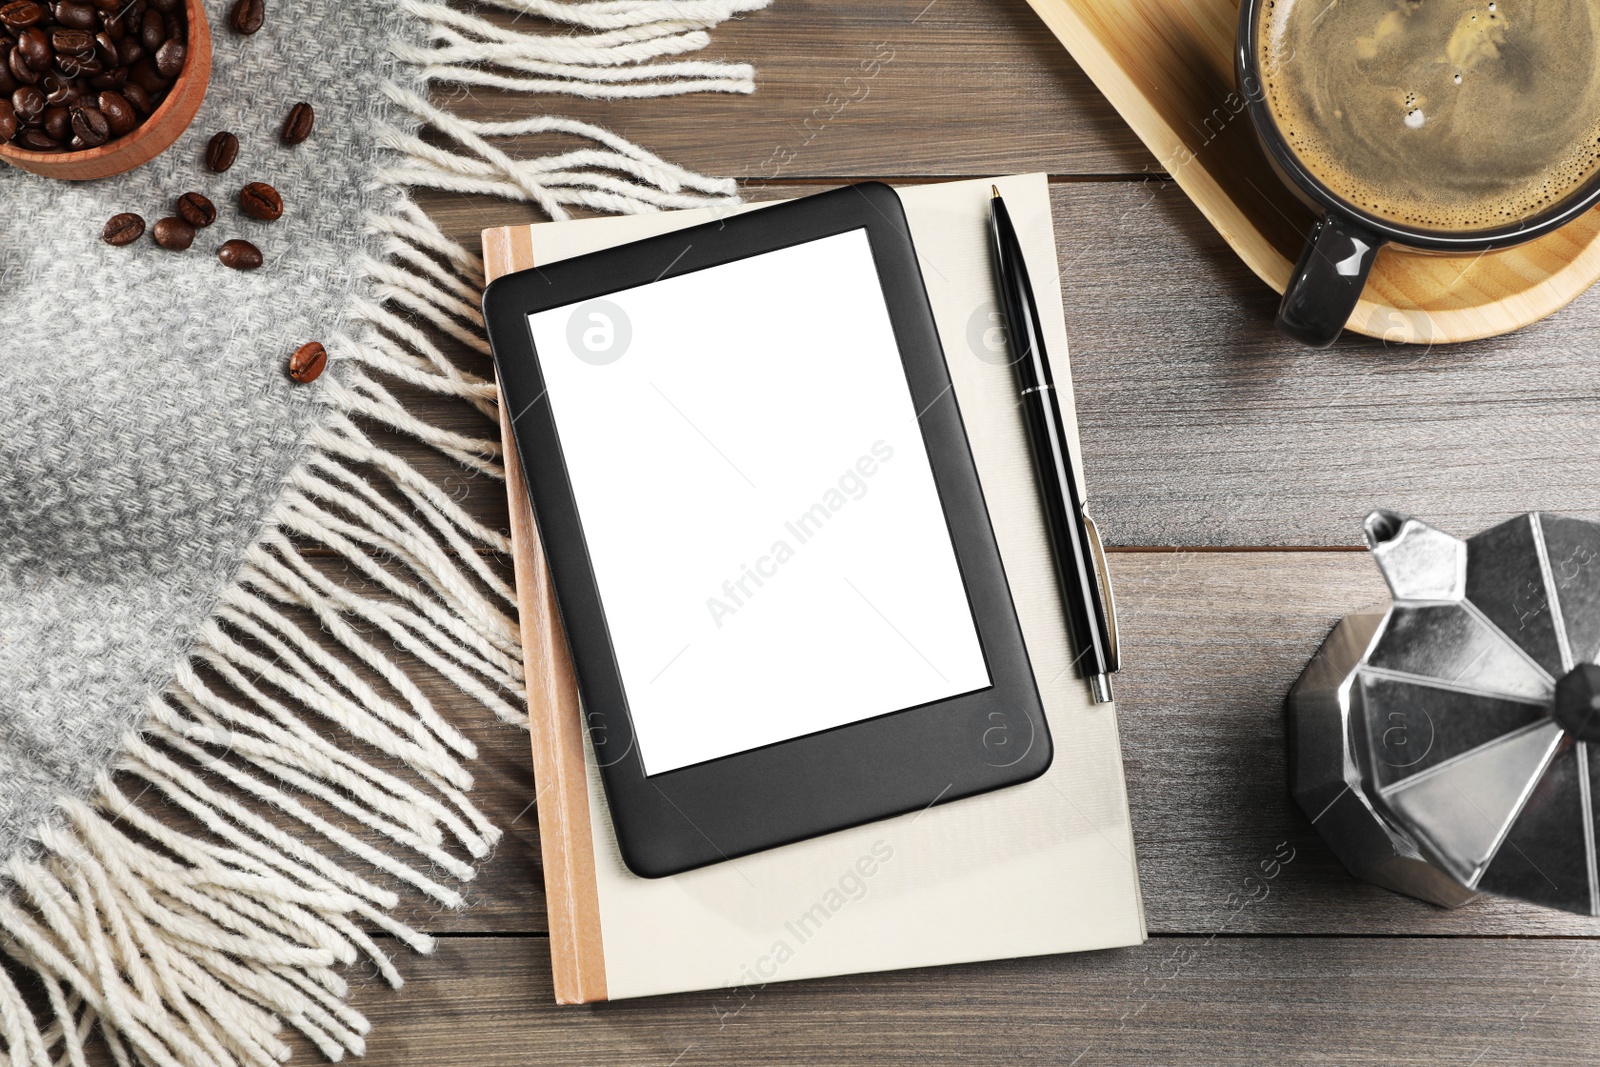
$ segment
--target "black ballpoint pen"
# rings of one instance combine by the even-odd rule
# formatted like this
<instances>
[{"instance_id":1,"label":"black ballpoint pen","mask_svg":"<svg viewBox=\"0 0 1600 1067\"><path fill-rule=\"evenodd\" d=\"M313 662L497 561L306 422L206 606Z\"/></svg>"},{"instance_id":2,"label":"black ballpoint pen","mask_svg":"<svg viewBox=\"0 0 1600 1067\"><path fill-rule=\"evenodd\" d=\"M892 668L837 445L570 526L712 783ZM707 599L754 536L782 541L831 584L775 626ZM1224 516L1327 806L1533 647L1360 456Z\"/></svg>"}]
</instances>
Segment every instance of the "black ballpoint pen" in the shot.
<instances>
[{"instance_id":1,"label":"black ballpoint pen","mask_svg":"<svg viewBox=\"0 0 1600 1067\"><path fill-rule=\"evenodd\" d=\"M1074 473L1058 397L1043 340L1041 324L1021 246L998 188L992 186L990 237L995 273L1005 319L1005 332L1011 353L1068 625L1081 674L1089 684L1095 704L1112 700L1111 674L1119 670L1119 652L1113 599L1098 532L1087 511Z\"/></svg>"}]
</instances>

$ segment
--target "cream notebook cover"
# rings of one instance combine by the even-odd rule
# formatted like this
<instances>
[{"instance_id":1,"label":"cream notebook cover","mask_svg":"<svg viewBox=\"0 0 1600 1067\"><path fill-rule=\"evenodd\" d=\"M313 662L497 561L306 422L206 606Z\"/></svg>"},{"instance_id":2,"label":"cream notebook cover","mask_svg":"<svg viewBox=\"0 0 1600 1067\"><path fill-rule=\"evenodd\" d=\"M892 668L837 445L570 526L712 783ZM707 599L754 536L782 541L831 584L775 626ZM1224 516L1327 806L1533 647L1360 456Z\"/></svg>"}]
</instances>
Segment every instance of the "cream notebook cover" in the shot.
<instances>
[{"instance_id":1,"label":"cream notebook cover","mask_svg":"<svg viewBox=\"0 0 1600 1067\"><path fill-rule=\"evenodd\" d=\"M776 981L1140 944L1146 934L1113 704L1094 706L1074 670L1008 356L999 333L987 238L988 180L900 188L906 214L1054 741L1054 764L1033 782L663 879L640 879L625 869L616 847L532 518L509 432L505 437L556 994L558 1002L574 1003L727 987L733 1011L743 990ZM484 231L487 275L500 275L715 219L716 209L548 223ZM1018 229L1039 301L1059 390L1070 399L1071 380L1047 182L1038 174L997 179ZM1080 475L1075 426L1069 425Z\"/></svg>"}]
</instances>

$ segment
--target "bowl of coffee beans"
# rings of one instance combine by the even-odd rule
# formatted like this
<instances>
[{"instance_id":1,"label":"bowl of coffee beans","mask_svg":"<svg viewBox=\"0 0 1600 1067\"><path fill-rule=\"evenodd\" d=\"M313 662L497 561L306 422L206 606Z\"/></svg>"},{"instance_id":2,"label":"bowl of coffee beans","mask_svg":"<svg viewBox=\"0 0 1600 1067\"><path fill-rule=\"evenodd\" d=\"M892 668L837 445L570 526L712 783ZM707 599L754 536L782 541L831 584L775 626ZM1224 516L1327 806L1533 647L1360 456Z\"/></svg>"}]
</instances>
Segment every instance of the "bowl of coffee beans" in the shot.
<instances>
[{"instance_id":1,"label":"bowl of coffee beans","mask_svg":"<svg viewBox=\"0 0 1600 1067\"><path fill-rule=\"evenodd\" d=\"M210 32L201 0L0 0L0 159L37 174L71 180L100 178L129 171L151 160L176 141L197 114L209 83L212 55Z\"/></svg>"}]
</instances>

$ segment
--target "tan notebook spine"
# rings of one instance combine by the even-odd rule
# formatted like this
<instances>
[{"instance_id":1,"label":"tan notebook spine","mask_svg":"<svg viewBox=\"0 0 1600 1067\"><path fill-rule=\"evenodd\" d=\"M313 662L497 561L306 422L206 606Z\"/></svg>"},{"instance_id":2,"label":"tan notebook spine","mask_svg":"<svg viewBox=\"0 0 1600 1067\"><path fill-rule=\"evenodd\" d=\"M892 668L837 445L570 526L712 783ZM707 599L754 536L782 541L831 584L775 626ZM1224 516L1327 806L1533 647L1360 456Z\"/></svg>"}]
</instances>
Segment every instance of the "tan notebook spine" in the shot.
<instances>
[{"instance_id":1,"label":"tan notebook spine","mask_svg":"<svg viewBox=\"0 0 1600 1067\"><path fill-rule=\"evenodd\" d=\"M526 684L554 988L557 1004L577 1004L608 999L582 731L582 713L567 643L515 447L508 414L502 404L500 416ZM482 237L487 281L534 266L531 234L526 226L484 230Z\"/></svg>"}]
</instances>

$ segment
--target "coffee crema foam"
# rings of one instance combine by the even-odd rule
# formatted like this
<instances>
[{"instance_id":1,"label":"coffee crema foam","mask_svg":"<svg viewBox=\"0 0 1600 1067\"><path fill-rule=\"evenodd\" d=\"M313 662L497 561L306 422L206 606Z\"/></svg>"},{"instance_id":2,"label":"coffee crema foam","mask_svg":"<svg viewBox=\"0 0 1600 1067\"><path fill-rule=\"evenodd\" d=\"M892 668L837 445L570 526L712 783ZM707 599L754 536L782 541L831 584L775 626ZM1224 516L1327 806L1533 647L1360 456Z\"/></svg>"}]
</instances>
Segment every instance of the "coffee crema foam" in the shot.
<instances>
[{"instance_id":1,"label":"coffee crema foam","mask_svg":"<svg viewBox=\"0 0 1600 1067\"><path fill-rule=\"evenodd\" d=\"M1256 45L1266 101L1282 135L1308 170L1340 198L1380 218L1422 230L1470 232L1502 228L1543 213L1586 184L1600 167L1600 0L1267 0Z\"/></svg>"}]
</instances>

